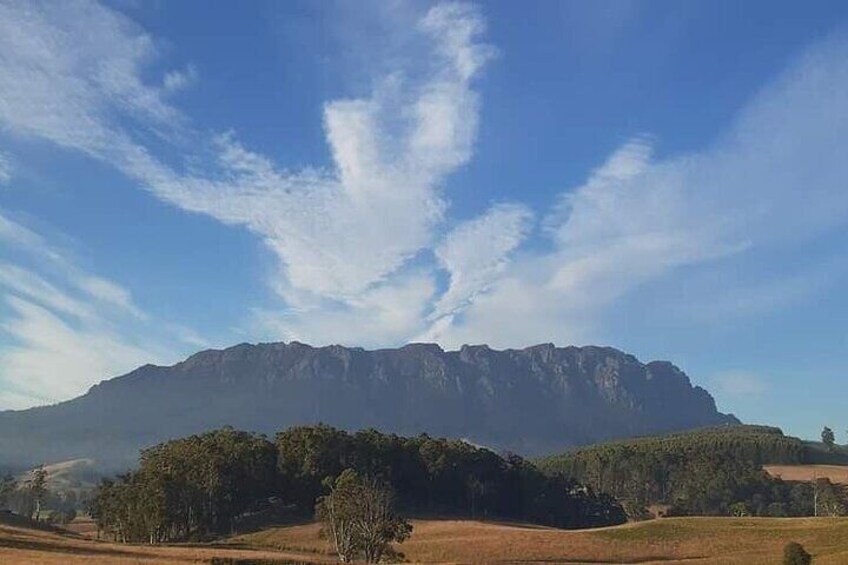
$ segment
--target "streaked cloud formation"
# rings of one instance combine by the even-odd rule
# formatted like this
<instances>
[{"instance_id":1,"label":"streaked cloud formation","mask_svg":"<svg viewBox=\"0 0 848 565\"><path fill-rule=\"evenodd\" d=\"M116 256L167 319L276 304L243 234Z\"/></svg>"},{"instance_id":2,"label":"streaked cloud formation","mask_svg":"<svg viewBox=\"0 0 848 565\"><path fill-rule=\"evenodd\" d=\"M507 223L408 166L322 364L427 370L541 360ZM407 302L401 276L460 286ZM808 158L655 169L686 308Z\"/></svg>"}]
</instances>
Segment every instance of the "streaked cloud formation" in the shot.
<instances>
[{"instance_id":1,"label":"streaked cloud formation","mask_svg":"<svg viewBox=\"0 0 848 565\"><path fill-rule=\"evenodd\" d=\"M788 236L796 243L848 220L847 165L840 142L848 137L848 42L836 37L813 47L739 111L731 127L709 146L687 155L654 156L661 141L642 135L623 144L577 188L566 187L548 210L534 210L519 202L486 203L475 217L458 219L451 214L447 179L473 157L481 105L477 82L496 51L486 43L483 13L471 4L441 3L421 14L411 32L423 47L420 68L399 68L377 78L368 96L328 101L322 119L331 165L288 170L242 143L237 132L203 132L172 96L203 82L202 71L189 64L163 69L164 50L157 40L120 13L99 4L75 1L44 4L0 4L0 129L23 138L47 142L111 165L160 199L183 210L250 230L275 254L279 268L268 283L279 298L279 308L255 307L249 323L254 335L319 343L340 342L366 346L399 344L409 340L435 340L447 346L484 341L496 346L520 346L541 341L577 342L594 336L604 313L631 290L690 266L782 245ZM11 312L1 323L20 345L1 353L7 367L5 381L20 398L0 401L18 405L55 374L43 363L60 363L71 371L53 397L64 397L126 365L150 360L155 343L123 338L128 330L153 323L118 283L94 277L65 262L61 286L18 264L0 264L0 278ZM36 237L38 254L57 255L38 235L9 220L0 221L0 239L18 244ZM0 184L9 180L12 171L0 147Z\"/></svg>"},{"instance_id":2,"label":"streaked cloud formation","mask_svg":"<svg viewBox=\"0 0 848 565\"><path fill-rule=\"evenodd\" d=\"M848 220L848 196L843 179L848 178L848 163L843 156L844 142L848 135L848 41L834 38L810 49L739 112L732 127L711 146L694 154L653 159L651 139L635 139L618 150L581 186L564 193L558 206L542 220L553 250L542 253L529 251L513 263L467 311L463 321L434 336L449 343L472 342L484 335L492 342L503 344L544 341L558 335L564 341L580 341L593 329L601 312L634 287L670 274L675 268L702 263L736 254L801 243Z\"/></svg>"},{"instance_id":3,"label":"streaked cloud formation","mask_svg":"<svg viewBox=\"0 0 848 565\"><path fill-rule=\"evenodd\" d=\"M6 154L0 150L0 185L6 184L11 180L12 176L12 165L10 157Z\"/></svg>"},{"instance_id":4,"label":"streaked cloud formation","mask_svg":"<svg viewBox=\"0 0 848 565\"><path fill-rule=\"evenodd\" d=\"M176 328L155 324L136 306L128 291L112 281L88 273L66 258L67 251L55 248L38 233L0 214L0 248L31 265L25 268L9 260L0 260L0 287L4 314L0 319L0 329L13 338L14 344L0 349L0 408L19 408L58 401L80 394L100 378L126 371L146 362L175 360L167 342L181 339Z\"/></svg>"}]
</instances>

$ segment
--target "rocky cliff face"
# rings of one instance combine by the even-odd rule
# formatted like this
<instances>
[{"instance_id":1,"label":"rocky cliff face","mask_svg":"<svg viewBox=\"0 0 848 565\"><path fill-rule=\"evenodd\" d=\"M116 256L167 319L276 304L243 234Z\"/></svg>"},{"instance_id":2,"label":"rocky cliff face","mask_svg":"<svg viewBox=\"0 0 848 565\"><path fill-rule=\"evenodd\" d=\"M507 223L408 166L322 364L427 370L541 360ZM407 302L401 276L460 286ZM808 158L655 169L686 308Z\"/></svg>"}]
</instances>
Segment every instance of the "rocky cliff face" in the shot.
<instances>
[{"instance_id":1,"label":"rocky cliff face","mask_svg":"<svg viewBox=\"0 0 848 565\"><path fill-rule=\"evenodd\" d=\"M635 357L611 348L540 345L519 350L496 351L486 346L466 346L458 351L445 351L433 344L412 344L401 348L371 351L335 346L317 348L294 342L252 345L244 344L223 350L203 351L171 367L144 366L122 377L104 381L79 398L49 407L0 413L0 464L37 462L86 457L118 465L134 461L139 448L171 438L226 425L268 433L293 425L322 422L348 429L373 428L408 435L422 433L466 439L471 442L528 455L539 455L601 440L734 422L736 418L719 413L711 396L701 387L693 387L685 374L669 362L640 363Z\"/></svg>"}]
</instances>

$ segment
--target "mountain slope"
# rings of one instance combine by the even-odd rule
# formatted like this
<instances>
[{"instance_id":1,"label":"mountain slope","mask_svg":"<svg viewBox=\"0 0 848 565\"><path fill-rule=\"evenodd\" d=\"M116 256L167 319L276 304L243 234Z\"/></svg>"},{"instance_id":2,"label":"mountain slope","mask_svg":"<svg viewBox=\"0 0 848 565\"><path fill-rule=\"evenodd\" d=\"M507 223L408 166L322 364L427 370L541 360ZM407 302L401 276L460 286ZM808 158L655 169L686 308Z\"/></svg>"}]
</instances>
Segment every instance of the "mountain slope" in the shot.
<instances>
[{"instance_id":1,"label":"mountain slope","mask_svg":"<svg viewBox=\"0 0 848 565\"><path fill-rule=\"evenodd\" d=\"M118 466L135 460L139 447L225 425L271 433L291 425L322 422L348 429L373 427L392 432L465 438L476 443L530 455L548 453L567 447L606 439L735 422L735 418L717 412L714 401L704 389L692 386L687 376L669 362L640 363L635 357L611 348L540 345L520 350L497 351L485 346L465 346L458 351L445 351L433 344L412 344L401 348L371 351L335 346L317 348L295 342L238 346L201 352L171 367L146 365L126 375L99 383L83 396L52 406L0 413L0 464L23 464L87 457Z\"/></svg>"}]
</instances>

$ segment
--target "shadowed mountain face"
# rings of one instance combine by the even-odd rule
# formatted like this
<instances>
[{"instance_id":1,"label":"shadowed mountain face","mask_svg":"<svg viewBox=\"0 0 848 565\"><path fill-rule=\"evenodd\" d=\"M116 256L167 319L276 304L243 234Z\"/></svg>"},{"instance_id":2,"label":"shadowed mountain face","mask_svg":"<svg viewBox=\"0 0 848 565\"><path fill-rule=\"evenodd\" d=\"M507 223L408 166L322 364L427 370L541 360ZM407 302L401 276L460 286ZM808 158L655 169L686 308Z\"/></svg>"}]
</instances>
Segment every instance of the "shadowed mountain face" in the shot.
<instances>
[{"instance_id":1,"label":"shadowed mountain face","mask_svg":"<svg viewBox=\"0 0 848 565\"><path fill-rule=\"evenodd\" d=\"M719 413L709 392L691 385L687 376L669 362L640 363L635 357L611 348L540 345L520 350L497 351L484 346L465 346L458 351L445 351L435 344L412 344L401 348L371 351L335 346L316 348L295 342L252 345L244 344L222 350L203 351L172 367L144 366L126 375L100 383L83 396L52 406L0 413L0 465L36 463L88 457L117 468L134 462L140 448L166 440L226 425L270 434L292 425L322 422L351 430L370 427L406 435L422 433L457 438L526 455L541 455L601 440L735 422L735 417Z\"/></svg>"}]
</instances>

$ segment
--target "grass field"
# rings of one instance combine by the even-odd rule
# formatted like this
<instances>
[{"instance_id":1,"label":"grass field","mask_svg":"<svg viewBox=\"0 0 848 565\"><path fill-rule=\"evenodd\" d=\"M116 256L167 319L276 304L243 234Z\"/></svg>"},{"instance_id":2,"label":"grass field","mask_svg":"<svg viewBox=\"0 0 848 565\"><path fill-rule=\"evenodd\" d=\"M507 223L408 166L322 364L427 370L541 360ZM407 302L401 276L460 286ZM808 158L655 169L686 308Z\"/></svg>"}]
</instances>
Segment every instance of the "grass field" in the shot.
<instances>
[{"instance_id":1,"label":"grass field","mask_svg":"<svg viewBox=\"0 0 848 565\"><path fill-rule=\"evenodd\" d=\"M400 547L410 562L547 562L570 563L683 563L772 564L780 562L784 543L798 540L816 557L816 564L848 564L848 518L792 519L758 518L665 518L652 521L594 530L567 531L538 527L465 521L413 521L414 535ZM315 552L325 548L325 542L318 537L318 527L314 524L267 530L234 539L249 546Z\"/></svg>"},{"instance_id":2,"label":"grass field","mask_svg":"<svg viewBox=\"0 0 848 565\"><path fill-rule=\"evenodd\" d=\"M810 481L816 478L828 478L832 483L848 485L848 466L840 465L767 465L763 467L771 476L781 478L788 481Z\"/></svg>"},{"instance_id":3,"label":"grass field","mask_svg":"<svg viewBox=\"0 0 848 565\"><path fill-rule=\"evenodd\" d=\"M413 537L400 546L408 561L422 563L473 563L490 562L513 563L636 563L765 564L779 563L783 546L787 541L799 541L814 555L816 564L832 565L848 563L848 518L666 518L652 521L594 530L568 531L522 525L448 520L415 520ZM84 563L88 565L160 563L166 564L209 563L213 557L321 562L333 561L325 541L319 537L317 524L275 528L232 538L216 545L156 547L99 542L78 536L0 525L0 564L43 565Z\"/></svg>"},{"instance_id":4,"label":"grass field","mask_svg":"<svg viewBox=\"0 0 848 565\"><path fill-rule=\"evenodd\" d=\"M213 557L227 557L235 559L264 559L279 562L304 562L304 555L261 549L208 546L157 546L129 545L101 542L71 534L63 535L47 531L0 524L0 565L94 565L185 564L210 563ZM329 557L320 555L308 555L309 562L332 561Z\"/></svg>"}]
</instances>

